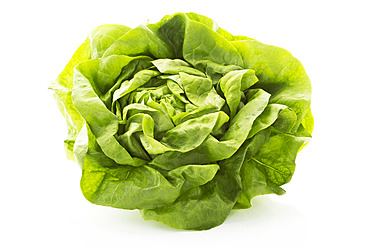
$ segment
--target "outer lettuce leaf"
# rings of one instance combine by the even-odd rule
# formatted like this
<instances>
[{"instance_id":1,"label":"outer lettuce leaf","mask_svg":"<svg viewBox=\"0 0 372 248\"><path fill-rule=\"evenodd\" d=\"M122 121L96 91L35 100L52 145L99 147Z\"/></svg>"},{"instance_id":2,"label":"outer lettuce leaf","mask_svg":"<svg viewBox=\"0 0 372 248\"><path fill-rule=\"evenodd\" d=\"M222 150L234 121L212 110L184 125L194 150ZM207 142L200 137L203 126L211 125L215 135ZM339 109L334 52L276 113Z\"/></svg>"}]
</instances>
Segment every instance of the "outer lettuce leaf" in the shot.
<instances>
[{"instance_id":1,"label":"outer lettuce leaf","mask_svg":"<svg viewBox=\"0 0 372 248\"><path fill-rule=\"evenodd\" d=\"M191 19L185 14L179 13L165 19L157 25L150 25L150 28L154 30L160 38L172 47L177 58L182 58L184 59L196 68L206 72L212 76L219 73L226 73L232 70L241 68L243 66L243 62L241 56L233 45L221 35L217 33L212 29L214 26L209 18L193 14L188 14L193 18Z\"/></svg>"},{"instance_id":2,"label":"outer lettuce leaf","mask_svg":"<svg viewBox=\"0 0 372 248\"><path fill-rule=\"evenodd\" d=\"M253 197L260 195L274 193L280 195L286 193L280 186L290 181L295 169L295 160L297 153L306 140L306 138L298 137L278 131L274 128L266 129L252 138L251 146L252 148L250 154L248 154L240 172L243 190L238 199L235 208L247 208L251 207L251 201Z\"/></svg>"},{"instance_id":3,"label":"outer lettuce leaf","mask_svg":"<svg viewBox=\"0 0 372 248\"><path fill-rule=\"evenodd\" d=\"M128 27L123 25L116 25L111 24L107 25L103 25L98 27L93 31L89 34L89 36L91 47L91 58L94 59L101 58L108 48L118 39L125 34L131 30L132 29Z\"/></svg>"},{"instance_id":4,"label":"outer lettuce leaf","mask_svg":"<svg viewBox=\"0 0 372 248\"><path fill-rule=\"evenodd\" d=\"M259 81L255 86L255 87L263 89L271 94L270 103L276 103L285 105L294 110L297 116L297 121L293 128L292 132L295 132L304 118L310 107L311 86L309 78L300 62L284 49L277 47L263 44L254 40L246 40L242 41L235 41L231 42L238 50L244 61L244 67L254 69Z\"/></svg>"},{"instance_id":5,"label":"outer lettuce leaf","mask_svg":"<svg viewBox=\"0 0 372 248\"><path fill-rule=\"evenodd\" d=\"M107 57L111 55L125 55L132 56L145 55L157 58L173 58L173 54L171 48L158 37L149 29L145 26L141 25L131 30L124 35L118 39L107 49L103 55L103 57Z\"/></svg>"},{"instance_id":6,"label":"outer lettuce leaf","mask_svg":"<svg viewBox=\"0 0 372 248\"><path fill-rule=\"evenodd\" d=\"M144 219L158 221L175 228L198 230L205 230L221 224L233 209L250 208L252 197L272 193L280 195L286 192L280 187L290 181L294 173L296 155L310 139L314 123L310 108L311 87L309 79L300 62L284 49L263 44L245 36L235 36L220 27L211 18L193 13L175 13L154 24L142 25L132 29L122 25L103 25L94 30L83 45L76 51L71 60L51 87L54 91L57 104L66 119L69 131L65 145L68 158L77 160L82 169L81 189L86 199L95 204L126 209L139 209Z\"/></svg>"},{"instance_id":7,"label":"outer lettuce leaf","mask_svg":"<svg viewBox=\"0 0 372 248\"><path fill-rule=\"evenodd\" d=\"M154 208L174 202L182 193L197 186L202 185L213 179L214 176L219 168L218 164L200 165L189 165L180 167L162 174L158 171L145 164L141 166L137 167L119 165L109 158L100 150L99 145L95 140L95 136L89 133L90 145L84 160L83 173L81 183L81 188L84 195L92 203L120 208L131 209Z\"/></svg>"},{"instance_id":8,"label":"outer lettuce leaf","mask_svg":"<svg viewBox=\"0 0 372 248\"><path fill-rule=\"evenodd\" d=\"M216 226L222 224L227 217L234 205L242 189L239 173L241 167L245 159L249 143L247 141L234 155L227 159L220 162L220 170L215 176L213 180L202 186L194 188L186 192L173 203L163 207L152 209L143 209L140 213L145 220L155 220L178 229L205 230Z\"/></svg>"},{"instance_id":9,"label":"outer lettuce leaf","mask_svg":"<svg viewBox=\"0 0 372 248\"><path fill-rule=\"evenodd\" d=\"M51 84L50 89L54 90L54 97L58 107L67 121L68 133L68 138L64 141L66 154L68 159L75 160L75 157L73 153L73 149L76 138L84 124L84 120L80 115L73 104L71 99L71 95L73 86L73 70L75 66L83 62L92 58L99 58L106 49L111 46L113 41L121 36L131 29L123 25L102 25L91 32L91 33L84 43L78 48L64 69L55 81Z\"/></svg>"},{"instance_id":10,"label":"outer lettuce leaf","mask_svg":"<svg viewBox=\"0 0 372 248\"><path fill-rule=\"evenodd\" d=\"M60 74L57 79L53 82L49 88L54 91L54 98L57 105L66 120L68 129L68 135L64 143L65 147L65 151L68 159L75 160L73 152L73 148L75 143L76 138L80 130L84 123L84 119L80 115L76 108L73 104L71 99L71 95L73 86L73 68L78 64L84 61L89 60L91 55L90 48L90 41L88 38L77 50L72 57L69 62L64 69Z\"/></svg>"}]
</instances>

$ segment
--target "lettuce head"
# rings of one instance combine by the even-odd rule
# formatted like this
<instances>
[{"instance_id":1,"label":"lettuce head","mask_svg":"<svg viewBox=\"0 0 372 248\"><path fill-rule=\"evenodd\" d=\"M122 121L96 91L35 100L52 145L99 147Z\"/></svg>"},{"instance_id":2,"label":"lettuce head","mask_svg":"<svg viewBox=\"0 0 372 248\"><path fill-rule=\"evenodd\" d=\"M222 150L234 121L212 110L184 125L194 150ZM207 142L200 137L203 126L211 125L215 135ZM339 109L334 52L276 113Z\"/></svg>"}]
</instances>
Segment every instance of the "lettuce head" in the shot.
<instances>
[{"instance_id":1,"label":"lettuce head","mask_svg":"<svg viewBox=\"0 0 372 248\"><path fill-rule=\"evenodd\" d=\"M133 29L123 25L105 25L97 27L77 50L63 71L50 87L54 92L56 103L67 121L68 137L64 142L67 157L78 162L82 169L81 190L86 199L95 204L124 209L139 209L144 220L155 220L177 229L204 230L222 224L232 210L250 208L252 197L272 193L280 195L285 192L280 186L289 182L294 172L296 155L309 140L313 127L313 120L310 109L311 87L309 79L301 63L287 51L278 47L263 44L254 39L243 36L234 36L218 26L212 19L193 13L177 13L154 24L141 25Z\"/></svg>"}]
</instances>

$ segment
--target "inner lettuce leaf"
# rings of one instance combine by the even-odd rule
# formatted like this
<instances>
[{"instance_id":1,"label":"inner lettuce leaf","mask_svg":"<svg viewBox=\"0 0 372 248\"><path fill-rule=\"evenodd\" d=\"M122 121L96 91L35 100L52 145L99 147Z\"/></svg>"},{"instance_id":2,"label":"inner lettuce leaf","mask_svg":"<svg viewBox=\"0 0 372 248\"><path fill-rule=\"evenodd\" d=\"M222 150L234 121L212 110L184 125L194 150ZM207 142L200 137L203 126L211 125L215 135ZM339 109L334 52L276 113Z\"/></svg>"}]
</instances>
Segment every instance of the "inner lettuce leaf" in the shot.
<instances>
[{"instance_id":1,"label":"inner lettuce leaf","mask_svg":"<svg viewBox=\"0 0 372 248\"><path fill-rule=\"evenodd\" d=\"M310 108L311 94L310 80L300 62L284 49L261 43L245 36L235 36L220 27L211 18L193 13L176 13L157 22L132 28L122 25L102 25L91 32L86 40L77 50L60 75L51 85L57 105L67 121L68 133L65 143L67 158L78 162L82 169L81 190L86 199L95 204L125 209L138 209L145 220L155 220L174 228L193 230L206 230L222 224L232 210L250 208L255 196L272 193L281 195L285 193L281 186L289 182L294 174L296 154L310 141L314 123Z\"/></svg>"}]
</instances>

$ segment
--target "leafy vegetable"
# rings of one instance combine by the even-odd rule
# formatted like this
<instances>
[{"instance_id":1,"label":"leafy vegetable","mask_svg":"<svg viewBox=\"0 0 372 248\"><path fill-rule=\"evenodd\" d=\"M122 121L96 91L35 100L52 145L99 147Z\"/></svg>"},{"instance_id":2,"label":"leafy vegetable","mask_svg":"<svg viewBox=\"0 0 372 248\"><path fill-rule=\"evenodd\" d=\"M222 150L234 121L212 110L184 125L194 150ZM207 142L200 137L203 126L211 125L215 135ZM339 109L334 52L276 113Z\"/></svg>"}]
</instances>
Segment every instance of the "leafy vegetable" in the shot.
<instances>
[{"instance_id":1,"label":"leafy vegetable","mask_svg":"<svg viewBox=\"0 0 372 248\"><path fill-rule=\"evenodd\" d=\"M67 157L77 161L82 168L81 189L86 199L95 204L127 209L139 209L144 219L158 221L175 228L198 230L208 229L222 224L232 209L250 208L252 198L258 195L273 193L280 195L286 192L280 187L290 181L295 169L295 159L298 152L309 140L313 127L313 120L310 109L311 84L300 62L284 49L263 44L246 36L234 36L222 29L210 18L193 13L178 13L171 16L165 16L159 23L143 25L133 29L120 25L103 25L94 30L79 48L52 86L57 104L67 121L68 136L65 142Z\"/></svg>"}]
</instances>

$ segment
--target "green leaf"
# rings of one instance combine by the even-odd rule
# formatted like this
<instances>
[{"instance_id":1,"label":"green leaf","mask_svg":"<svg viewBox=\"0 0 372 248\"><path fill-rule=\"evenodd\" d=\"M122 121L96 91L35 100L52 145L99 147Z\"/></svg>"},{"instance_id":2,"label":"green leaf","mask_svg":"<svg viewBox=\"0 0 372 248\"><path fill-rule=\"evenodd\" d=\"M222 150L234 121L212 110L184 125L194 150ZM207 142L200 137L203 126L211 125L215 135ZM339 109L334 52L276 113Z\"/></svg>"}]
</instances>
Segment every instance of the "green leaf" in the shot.
<instances>
[{"instance_id":1,"label":"green leaf","mask_svg":"<svg viewBox=\"0 0 372 248\"><path fill-rule=\"evenodd\" d=\"M180 72L180 80L188 100L194 104L194 105L199 106L204 102L212 88L212 82L211 80L207 78L190 75L182 72Z\"/></svg>"},{"instance_id":2,"label":"green leaf","mask_svg":"<svg viewBox=\"0 0 372 248\"><path fill-rule=\"evenodd\" d=\"M247 89L257 82L258 80L254 74L254 70L240 70L238 71L233 71L229 72L222 77L219 82L221 89L224 94L225 98L230 109L230 115L232 119L235 116L241 99L241 92Z\"/></svg>"},{"instance_id":3,"label":"green leaf","mask_svg":"<svg viewBox=\"0 0 372 248\"><path fill-rule=\"evenodd\" d=\"M250 132L248 138L252 137L260 131L273 125L280 130L289 132L292 128L295 123L296 123L297 117L293 110L289 109L287 106L279 104L269 104L265 109L263 113L256 119Z\"/></svg>"},{"instance_id":4,"label":"green leaf","mask_svg":"<svg viewBox=\"0 0 372 248\"><path fill-rule=\"evenodd\" d=\"M202 165L187 165L168 172L164 176L156 170L146 165L135 167L124 165L119 165L105 155L98 147L89 149L85 157L81 182L81 188L83 193L87 200L96 204L128 209L143 208L154 208L174 202L181 194L195 187L205 184L213 178L219 168L218 164ZM91 142L96 142L92 139Z\"/></svg>"},{"instance_id":5,"label":"green leaf","mask_svg":"<svg viewBox=\"0 0 372 248\"><path fill-rule=\"evenodd\" d=\"M98 27L89 34L90 45L91 47L91 58L94 59L101 58L106 50L118 39L132 29L128 27L123 25L107 24Z\"/></svg>"},{"instance_id":6,"label":"green leaf","mask_svg":"<svg viewBox=\"0 0 372 248\"><path fill-rule=\"evenodd\" d=\"M151 70L143 70L134 75L133 79L126 81L124 81L121 85L113 94L113 101L115 101L129 93L135 90L146 83L150 81L150 79L159 75L159 73L155 71Z\"/></svg>"},{"instance_id":7,"label":"green leaf","mask_svg":"<svg viewBox=\"0 0 372 248\"><path fill-rule=\"evenodd\" d=\"M152 62L161 73L170 74L178 74L181 72L197 76L205 77L204 73L192 67L191 66L191 65L184 61L179 59L172 60L170 59L160 59L152 61Z\"/></svg>"},{"instance_id":8,"label":"green leaf","mask_svg":"<svg viewBox=\"0 0 372 248\"><path fill-rule=\"evenodd\" d=\"M75 52L72 57L68 63L55 81L53 81L49 88L54 91L54 98L57 105L59 109L65 118L67 123L68 131L68 135L65 141L64 140L65 151L68 159L75 160L73 153L73 149L75 142L77 136L84 123L84 120L76 109L72 102L71 97L72 90L73 86L73 70L76 65L86 60L89 60L91 56L90 45L90 41L88 38Z\"/></svg>"},{"instance_id":9,"label":"green leaf","mask_svg":"<svg viewBox=\"0 0 372 248\"><path fill-rule=\"evenodd\" d=\"M165 134L161 141L165 145L174 149L182 152L186 152L194 149L199 146L212 131L216 123L219 113L217 112L188 120L168 131Z\"/></svg>"},{"instance_id":10,"label":"green leaf","mask_svg":"<svg viewBox=\"0 0 372 248\"><path fill-rule=\"evenodd\" d=\"M174 56L170 47L165 43L153 32L145 26L141 25L131 30L122 36L118 39L107 49L103 55L103 57L107 57L113 55L118 55L137 56L144 55L157 58L173 58Z\"/></svg>"},{"instance_id":11,"label":"green leaf","mask_svg":"<svg viewBox=\"0 0 372 248\"><path fill-rule=\"evenodd\" d=\"M250 68L254 70L259 80L259 83L255 84L255 87L263 89L271 94L270 103L275 103L285 105L294 110L297 116L297 121L293 128L292 132L295 132L304 118L310 106L311 87L309 78L306 73L301 63L286 50L275 46L266 45L254 40L245 40L243 41L235 41L231 42L236 48L242 56L245 68Z\"/></svg>"},{"instance_id":12,"label":"green leaf","mask_svg":"<svg viewBox=\"0 0 372 248\"><path fill-rule=\"evenodd\" d=\"M240 171L243 190L237 202L239 208L246 208L251 207L251 201L254 196L273 193L280 195L284 194L285 192L280 186L290 181L295 169L295 159L300 148L306 140L306 139L283 133L273 128L270 128L271 134L268 138L268 132L260 133L251 139L251 146L255 148L247 157Z\"/></svg>"},{"instance_id":13,"label":"green leaf","mask_svg":"<svg viewBox=\"0 0 372 248\"><path fill-rule=\"evenodd\" d=\"M155 220L161 222L174 228L182 229L201 230L206 230L221 224L227 217L234 205L242 189L240 181L240 177L238 173L244 161L246 152L248 147L246 143L230 158L220 162L220 170L215 176L213 180L202 186L193 188L186 192L173 203L165 206L153 209L145 209L141 210L142 217L146 220Z\"/></svg>"}]
</instances>

